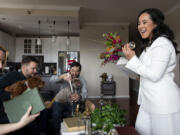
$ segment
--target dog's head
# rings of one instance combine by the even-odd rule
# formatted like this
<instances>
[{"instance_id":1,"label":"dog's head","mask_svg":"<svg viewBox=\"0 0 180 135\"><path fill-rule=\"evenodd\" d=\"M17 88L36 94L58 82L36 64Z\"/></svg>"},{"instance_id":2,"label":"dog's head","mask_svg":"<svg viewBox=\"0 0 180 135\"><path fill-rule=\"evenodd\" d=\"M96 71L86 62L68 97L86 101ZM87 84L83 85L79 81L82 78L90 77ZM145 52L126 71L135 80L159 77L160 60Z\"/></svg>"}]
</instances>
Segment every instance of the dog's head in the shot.
<instances>
[{"instance_id":1,"label":"dog's head","mask_svg":"<svg viewBox=\"0 0 180 135\"><path fill-rule=\"evenodd\" d=\"M35 76L30 78L26 80L24 80L18 81L9 86L5 88L5 91L9 92L12 98L21 94L25 91L28 87L32 89L33 88L39 88L37 89L44 87L44 80L43 82L39 76Z\"/></svg>"},{"instance_id":2,"label":"dog's head","mask_svg":"<svg viewBox=\"0 0 180 135\"><path fill-rule=\"evenodd\" d=\"M73 89L80 89L82 86L81 82L79 78L73 78L71 81Z\"/></svg>"},{"instance_id":3,"label":"dog's head","mask_svg":"<svg viewBox=\"0 0 180 135\"><path fill-rule=\"evenodd\" d=\"M44 80L43 82L39 76L34 76L28 79L27 80L28 87L32 89L33 88L39 88L37 89L42 88L43 88L45 83L44 84Z\"/></svg>"},{"instance_id":4,"label":"dog's head","mask_svg":"<svg viewBox=\"0 0 180 135\"><path fill-rule=\"evenodd\" d=\"M12 98L13 97L17 96L23 93L27 88L26 83L25 85L25 80L21 80L21 81L16 82L9 86L5 88L5 91L10 92Z\"/></svg>"}]
</instances>

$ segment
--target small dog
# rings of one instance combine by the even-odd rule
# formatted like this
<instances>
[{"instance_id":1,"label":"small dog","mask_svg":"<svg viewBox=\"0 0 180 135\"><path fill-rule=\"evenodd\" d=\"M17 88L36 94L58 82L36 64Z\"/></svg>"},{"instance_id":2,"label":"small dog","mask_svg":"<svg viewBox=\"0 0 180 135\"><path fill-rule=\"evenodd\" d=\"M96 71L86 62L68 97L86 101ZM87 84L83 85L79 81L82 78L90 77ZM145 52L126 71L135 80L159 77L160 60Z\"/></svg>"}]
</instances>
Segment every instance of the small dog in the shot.
<instances>
[{"instance_id":1,"label":"small dog","mask_svg":"<svg viewBox=\"0 0 180 135\"><path fill-rule=\"evenodd\" d=\"M11 96L11 98L13 98L17 96L22 94L27 88L32 88L30 89L36 88L40 89L40 88L44 87L44 80L43 82L39 76L34 76L32 77L31 77L26 80L24 80L18 81L9 86L5 88L5 91L10 92Z\"/></svg>"},{"instance_id":2,"label":"small dog","mask_svg":"<svg viewBox=\"0 0 180 135\"><path fill-rule=\"evenodd\" d=\"M80 94L81 93L81 89L82 85L80 80L78 79L80 78L75 78L71 80L71 85L72 83L73 92L71 89L69 85L60 89L60 90L53 99L49 102L47 102L47 108L50 108L54 102L54 101L62 103L72 103L71 99L70 97L72 93L76 93Z\"/></svg>"},{"instance_id":3,"label":"small dog","mask_svg":"<svg viewBox=\"0 0 180 135\"><path fill-rule=\"evenodd\" d=\"M77 90L80 90L82 86L81 81L80 82L79 78L73 78L72 81L71 81L74 92Z\"/></svg>"},{"instance_id":4,"label":"small dog","mask_svg":"<svg viewBox=\"0 0 180 135\"><path fill-rule=\"evenodd\" d=\"M81 85L82 87L81 81L77 78L73 78L71 81L72 89L72 91L70 86L68 86L62 89L56 94L55 99L56 97L55 101L60 102L71 102L71 98L70 97L72 93L75 93L80 94L81 92Z\"/></svg>"}]
</instances>

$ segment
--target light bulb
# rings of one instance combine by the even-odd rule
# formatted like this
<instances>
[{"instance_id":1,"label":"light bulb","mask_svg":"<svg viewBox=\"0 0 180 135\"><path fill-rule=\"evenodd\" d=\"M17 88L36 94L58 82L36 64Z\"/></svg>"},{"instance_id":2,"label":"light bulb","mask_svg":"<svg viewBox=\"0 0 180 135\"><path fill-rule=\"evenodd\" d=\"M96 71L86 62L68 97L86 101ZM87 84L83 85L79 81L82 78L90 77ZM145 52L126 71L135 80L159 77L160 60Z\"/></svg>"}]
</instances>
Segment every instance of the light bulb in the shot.
<instances>
[{"instance_id":1,"label":"light bulb","mask_svg":"<svg viewBox=\"0 0 180 135\"><path fill-rule=\"evenodd\" d=\"M56 38L53 34L52 38L52 42L55 43L56 42Z\"/></svg>"},{"instance_id":2,"label":"light bulb","mask_svg":"<svg viewBox=\"0 0 180 135\"><path fill-rule=\"evenodd\" d=\"M69 37L68 36L66 42L67 46L70 46L71 42Z\"/></svg>"},{"instance_id":3,"label":"light bulb","mask_svg":"<svg viewBox=\"0 0 180 135\"><path fill-rule=\"evenodd\" d=\"M40 38L38 38L37 41L37 45L41 45L41 43L42 43Z\"/></svg>"}]
</instances>

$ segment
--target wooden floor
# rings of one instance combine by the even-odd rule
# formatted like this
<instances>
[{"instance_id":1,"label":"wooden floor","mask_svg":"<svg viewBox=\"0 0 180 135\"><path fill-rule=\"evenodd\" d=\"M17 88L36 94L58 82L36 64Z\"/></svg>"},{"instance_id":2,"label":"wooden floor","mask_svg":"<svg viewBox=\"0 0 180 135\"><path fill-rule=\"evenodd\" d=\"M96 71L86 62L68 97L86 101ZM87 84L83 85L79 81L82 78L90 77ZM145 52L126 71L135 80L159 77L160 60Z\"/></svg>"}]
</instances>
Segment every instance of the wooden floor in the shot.
<instances>
[{"instance_id":1,"label":"wooden floor","mask_svg":"<svg viewBox=\"0 0 180 135\"><path fill-rule=\"evenodd\" d=\"M137 93L132 91L130 93L130 98L114 98L109 100L113 103L116 103L120 105L120 108L128 110L127 111L127 116L128 126L134 126L135 124L135 122L137 114L139 107L137 104ZM92 102L97 106L99 106L99 99L91 99ZM110 99L106 99L104 100L108 100Z\"/></svg>"}]
</instances>

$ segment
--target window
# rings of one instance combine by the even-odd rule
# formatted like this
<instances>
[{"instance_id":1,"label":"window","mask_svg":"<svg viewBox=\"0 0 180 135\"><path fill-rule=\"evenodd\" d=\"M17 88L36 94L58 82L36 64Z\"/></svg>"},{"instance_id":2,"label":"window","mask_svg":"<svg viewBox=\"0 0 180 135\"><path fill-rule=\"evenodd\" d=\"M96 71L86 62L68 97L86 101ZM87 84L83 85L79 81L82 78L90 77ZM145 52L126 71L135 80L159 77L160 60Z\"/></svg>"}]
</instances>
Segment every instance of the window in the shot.
<instances>
[{"instance_id":1,"label":"window","mask_svg":"<svg viewBox=\"0 0 180 135\"><path fill-rule=\"evenodd\" d=\"M24 53L31 53L31 39L24 39Z\"/></svg>"},{"instance_id":2,"label":"window","mask_svg":"<svg viewBox=\"0 0 180 135\"><path fill-rule=\"evenodd\" d=\"M42 45L37 45L37 40L35 40L35 53L37 54L41 54L42 52Z\"/></svg>"}]
</instances>

